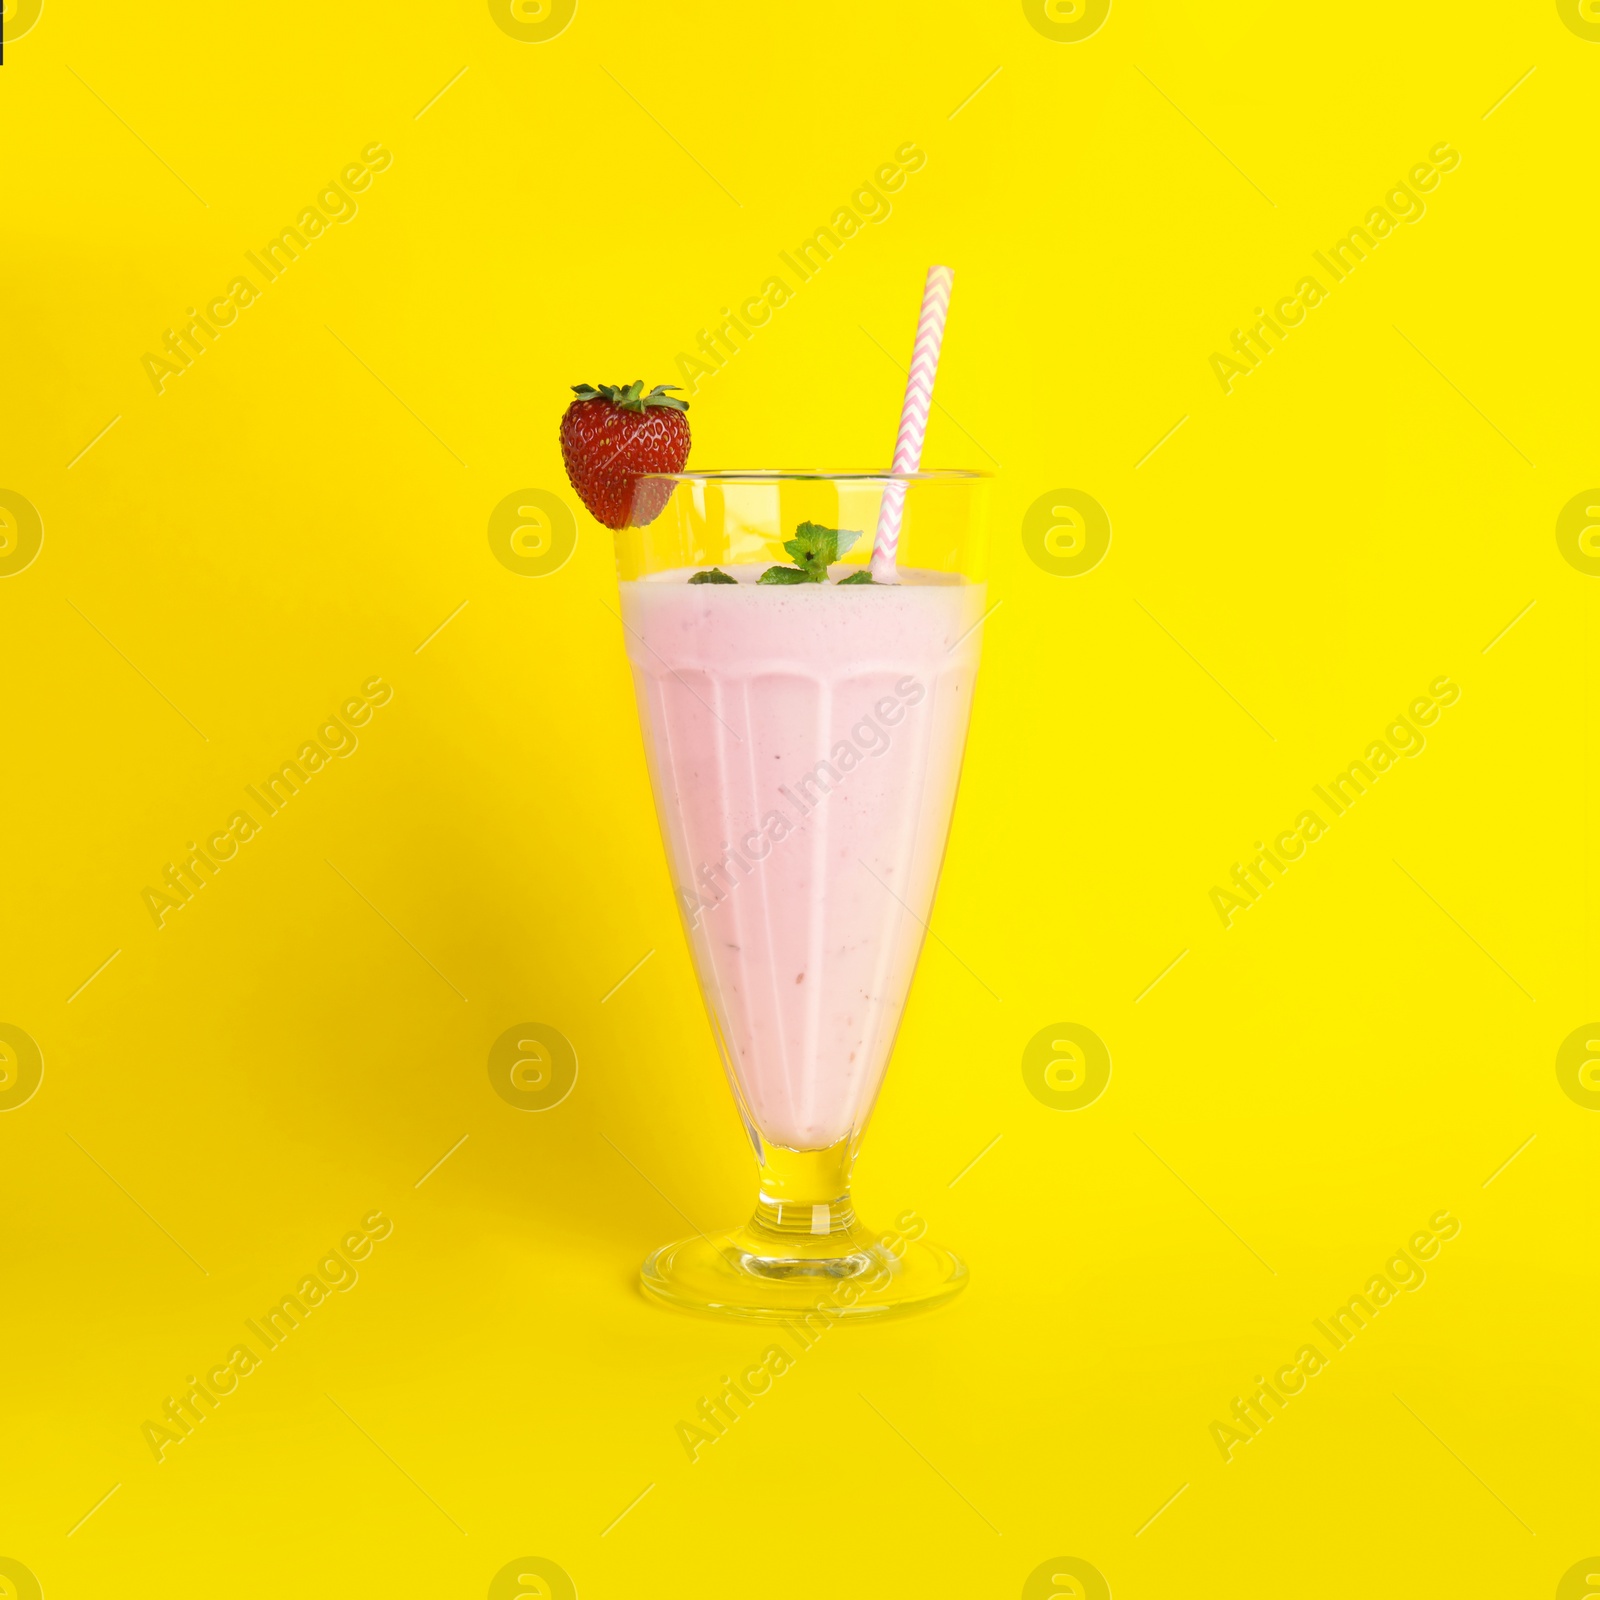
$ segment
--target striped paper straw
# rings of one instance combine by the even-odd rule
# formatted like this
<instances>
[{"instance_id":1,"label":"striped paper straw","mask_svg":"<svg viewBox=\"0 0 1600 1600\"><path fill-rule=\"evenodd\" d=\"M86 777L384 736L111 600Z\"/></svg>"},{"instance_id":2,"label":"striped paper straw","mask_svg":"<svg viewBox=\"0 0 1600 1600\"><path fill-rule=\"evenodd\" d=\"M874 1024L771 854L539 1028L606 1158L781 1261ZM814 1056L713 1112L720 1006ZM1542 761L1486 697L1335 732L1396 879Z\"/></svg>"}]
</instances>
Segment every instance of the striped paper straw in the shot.
<instances>
[{"instance_id":1,"label":"striped paper straw","mask_svg":"<svg viewBox=\"0 0 1600 1600\"><path fill-rule=\"evenodd\" d=\"M928 269L911 366L901 414L892 470L897 473L918 472L953 282L953 269L935 264ZM882 501L871 566L874 582L896 582L896 555L901 526L906 485L896 480L887 486Z\"/></svg>"}]
</instances>

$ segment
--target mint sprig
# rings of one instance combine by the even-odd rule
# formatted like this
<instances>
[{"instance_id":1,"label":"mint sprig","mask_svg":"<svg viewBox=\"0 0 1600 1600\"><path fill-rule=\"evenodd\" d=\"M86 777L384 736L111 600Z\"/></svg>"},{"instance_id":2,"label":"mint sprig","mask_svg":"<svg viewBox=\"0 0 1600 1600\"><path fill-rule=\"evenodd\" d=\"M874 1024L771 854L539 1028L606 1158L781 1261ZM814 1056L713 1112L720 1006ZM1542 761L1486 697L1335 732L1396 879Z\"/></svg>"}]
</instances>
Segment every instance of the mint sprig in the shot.
<instances>
[{"instance_id":1,"label":"mint sprig","mask_svg":"<svg viewBox=\"0 0 1600 1600\"><path fill-rule=\"evenodd\" d=\"M689 578L688 583L692 585L703 584L736 584L737 580L716 566L706 570L699 571Z\"/></svg>"},{"instance_id":2,"label":"mint sprig","mask_svg":"<svg viewBox=\"0 0 1600 1600\"><path fill-rule=\"evenodd\" d=\"M804 582L822 583L827 580L829 567L853 546L861 536L859 530L834 529L807 521L798 525L795 538L785 542L783 547L794 560L793 567L775 566L764 571L758 581L762 584L792 584Z\"/></svg>"}]
</instances>

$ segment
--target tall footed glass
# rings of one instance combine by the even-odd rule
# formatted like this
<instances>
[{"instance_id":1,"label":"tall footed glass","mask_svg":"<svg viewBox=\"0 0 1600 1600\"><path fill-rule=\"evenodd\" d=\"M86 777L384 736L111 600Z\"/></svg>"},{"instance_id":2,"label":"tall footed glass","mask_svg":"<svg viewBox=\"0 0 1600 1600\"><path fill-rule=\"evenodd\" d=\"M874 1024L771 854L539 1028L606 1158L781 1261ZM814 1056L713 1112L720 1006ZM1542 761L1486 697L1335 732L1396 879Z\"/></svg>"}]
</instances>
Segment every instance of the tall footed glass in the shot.
<instances>
[{"instance_id":1,"label":"tall footed glass","mask_svg":"<svg viewBox=\"0 0 1600 1600\"><path fill-rule=\"evenodd\" d=\"M681 1308L755 1318L880 1317L928 1307L960 1292L967 1270L951 1252L925 1239L915 1215L879 1231L858 1220L850 1195L851 1170L889 1061L930 916L963 758L984 617L983 540L988 478L977 473L700 472L642 479L631 525L616 534L623 622L661 830L703 997L760 1172L755 1210L743 1227L665 1244L642 1265L646 1292ZM904 495L897 583L864 581L884 494ZM823 570L833 529L849 549Z\"/></svg>"}]
</instances>

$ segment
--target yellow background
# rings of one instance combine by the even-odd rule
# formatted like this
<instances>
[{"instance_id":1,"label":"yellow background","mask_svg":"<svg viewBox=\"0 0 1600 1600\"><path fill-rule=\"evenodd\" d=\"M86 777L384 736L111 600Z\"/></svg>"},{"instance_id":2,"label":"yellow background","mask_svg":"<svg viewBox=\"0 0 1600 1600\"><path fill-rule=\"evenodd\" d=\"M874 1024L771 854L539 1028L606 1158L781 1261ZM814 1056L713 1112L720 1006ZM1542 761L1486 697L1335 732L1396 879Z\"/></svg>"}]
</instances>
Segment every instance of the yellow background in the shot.
<instances>
[{"instance_id":1,"label":"yellow background","mask_svg":"<svg viewBox=\"0 0 1600 1600\"><path fill-rule=\"evenodd\" d=\"M1557 551L1557 513L1596 481L1593 130L1600 52L1549 4L1316 8L1116 4L1091 38L1052 41L1015 5L584 1L559 37L518 43L484 6L126 9L49 0L0 70L5 158L0 483L39 509L43 551L0 585L6 875L0 1018L40 1044L43 1086L0 1120L5 1430L0 1549L50 1595L483 1594L508 1561L536 1554L602 1595L1018 1594L1041 1562L1088 1561L1120 1596L1549 1595L1594 1548L1595 1116L1557 1085L1556 1048L1595 1014L1590 727L1597 583ZM924 267L957 270L928 465L998 467L987 656L947 871L901 1045L857 1174L869 1219L916 1209L973 1267L969 1293L931 1317L832 1333L692 1464L673 1429L771 1342L760 1328L674 1316L638 1298L635 1267L656 1243L745 1214L753 1175L693 983L655 828L617 623L610 539L580 511L576 553L549 577L518 577L490 552L489 513L522 487L565 495L555 429L571 383L656 381L908 139L928 164L692 401L696 464L871 466L888 456ZM1286 878L1224 930L1207 894L1442 673L1463 697ZM1462 1232L1286 1412L1225 1463L1207 1430L1441 1208ZM395 1227L337 1295L158 1465L140 1428L375 1208ZM395 690L335 763L158 931L140 893L376 674ZM1207 361L1444 140L1462 163L1287 342L1225 396ZM394 162L222 338L158 396L140 360L376 140ZM528 1020L561 1030L581 1063L571 1097L535 1116L496 1097L485 1066L494 1039ZM1062 1021L1097 1032L1115 1063L1108 1091L1079 1113L1049 1110L1023 1084L1023 1046ZM1022 548L1027 508L1067 487L1107 508L1111 552L1083 577L1051 577Z\"/></svg>"}]
</instances>

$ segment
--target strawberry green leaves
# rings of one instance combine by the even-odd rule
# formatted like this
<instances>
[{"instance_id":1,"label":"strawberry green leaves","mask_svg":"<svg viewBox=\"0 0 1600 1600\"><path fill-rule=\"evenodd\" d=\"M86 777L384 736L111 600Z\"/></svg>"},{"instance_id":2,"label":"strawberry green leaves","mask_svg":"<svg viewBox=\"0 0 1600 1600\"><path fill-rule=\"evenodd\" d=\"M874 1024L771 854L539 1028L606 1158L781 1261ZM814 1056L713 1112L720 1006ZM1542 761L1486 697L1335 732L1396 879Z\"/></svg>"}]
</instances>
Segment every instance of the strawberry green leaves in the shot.
<instances>
[{"instance_id":1,"label":"strawberry green leaves","mask_svg":"<svg viewBox=\"0 0 1600 1600\"><path fill-rule=\"evenodd\" d=\"M861 536L859 531L828 528L808 521L798 525L795 538L785 542L784 548L795 561L792 567L774 566L764 571L758 581L762 584L822 583L828 579L828 568L853 546ZM870 574L860 574L841 582L861 582L864 575L870 583Z\"/></svg>"},{"instance_id":2,"label":"strawberry green leaves","mask_svg":"<svg viewBox=\"0 0 1600 1600\"><path fill-rule=\"evenodd\" d=\"M624 386L579 384L571 388L579 401L605 399L621 410L642 414L647 407L667 408L682 412L687 410L688 403L671 395L669 391L679 389L679 385L655 386L647 395L643 391L643 380L636 380L633 384Z\"/></svg>"}]
</instances>

